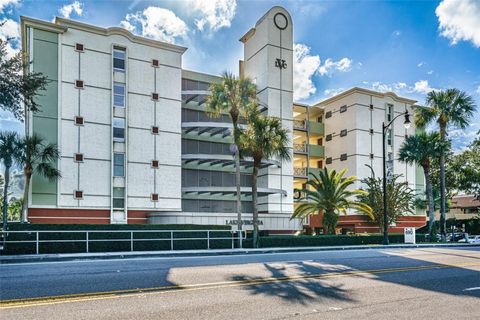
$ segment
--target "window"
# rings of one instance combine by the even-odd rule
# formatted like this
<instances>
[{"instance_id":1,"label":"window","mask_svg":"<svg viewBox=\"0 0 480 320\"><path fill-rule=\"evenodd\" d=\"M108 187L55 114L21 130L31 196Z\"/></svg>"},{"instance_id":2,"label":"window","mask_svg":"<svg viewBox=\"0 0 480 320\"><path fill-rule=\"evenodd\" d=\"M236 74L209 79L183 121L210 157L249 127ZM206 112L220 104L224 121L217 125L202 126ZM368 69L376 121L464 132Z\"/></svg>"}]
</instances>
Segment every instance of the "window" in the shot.
<instances>
[{"instance_id":1,"label":"window","mask_svg":"<svg viewBox=\"0 0 480 320\"><path fill-rule=\"evenodd\" d=\"M121 187L114 187L113 190L113 208L116 209L123 209L125 206L125 188Z\"/></svg>"},{"instance_id":2,"label":"window","mask_svg":"<svg viewBox=\"0 0 480 320\"><path fill-rule=\"evenodd\" d=\"M409 135L407 134L405 134L405 139L408 139Z\"/></svg>"},{"instance_id":3,"label":"window","mask_svg":"<svg viewBox=\"0 0 480 320\"><path fill-rule=\"evenodd\" d=\"M157 101L158 101L159 97L159 94L157 93L152 93L152 100Z\"/></svg>"},{"instance_id":4,"label":"window","mask_svg":"<svg viewBox=\"0 0 480 320\"><path fill-rule=\"evenodd\" d=\"M331 141L332 139L332 134L328 134L326 137L326 141Z\"/></svg>"},{"instance_id":5,"label":"window","mask_svg":"<svg viewBox=\"0 0 480 320\"><path fill-rule=\"evenodd\" d=\"M152 134L158 134L159 132L159 127L157 126L152 126L151 130Z\"/></svg>"},{"instance_id":6,"label":"window","mask_svg":"<svg viewBox=\"0 0 480 320\"><path fill-rule=\"evenodd\" d=\"M388 129L387 132L387 143L390 147L392 144L392 129Z\"/></svg>"},{"instance_id":7,"label":"window","mask_svg":"<svg viewBox=\"0 0 480 320\"><path fill-rule=\"evenodd\" d=\"M317 160L317 168L323 168L323 160L319 160L318 162Z\"/></svg>"},{"instance_id":8,"label":"window","mask_svg":"<svg viewBox=\"0 0 480 320\"><path fill-rule=\"evenodd\" d=\"M373 110L374 107L373 104L370 104L369 106L370 110Z\"/></svg>"},{"instance_id":9,"label":"window","mask_svg":"<svg viewBox=\"0 0 480 320\"><path fill-rule=\"evenodd\" d=\"M373 128L369 128L371 129L369 130L370 134L374 134L374 132Z\"/></svg>"},{"instance_id":10,"label":"window","mask_svg":"<svg viewBox=\"0 0 480 320\"><path fill-rule=\"evenodd\" d=\"M318 116L320 117L317 117L317 121L318 123L322 123L323 119L322 120L322 116Z\"/></svg>"},{"instance_id":11,"label":"window","mask_svg":"<svg viewBox=\"0 0 480 320\"><path fill-rule=\"evenodd\" d=\"M114 104L113 102L114 107L124 108L125 106L125 84L115 82L114 85Z\"/></svg>"},{"instance_id":12,"label":"window","mask_svg":"<svg viewBox=\"0 0 480 320\"><path fill-rule=\"evenodd\" d=\"M332 159L333 158L329 157L327 158L326 159L326 164L331 164L332 163Z\"/></svg>"},{"instance_id":13,"label":"window","mask_svg":"<svg viewBox=\"0 0 480 320\"><path fill-rule=\"evenodd\" d=\"M76 125L83 125L84 123L84 118L80 116L75 116L74 120Z\"/></svg>"},{"instance_id":14,"label":"window","mask_svg":"<svg viewBox=\"0 0 480 320\"><path fill-rule=\"evenodd\" d=\"M120 49L116 48L113 51L113 66L115 71L125 72L125 63L126 53L124 49Z\"/></svg>"},{"instance_id":15,"label":"window","mask_svg":"<svg viewBox=\"0 0 480 320\"><path fill-rule=\"evenodd\" d=\"M114 153L114 177L124 177L125 175L125 154L123 153Z\"/></svg>"},{"instance_id":16,"label":"window","mask_svg":"<svg viewBox=\"0 0 480 320\"><path fill-rule=\"evenodd\" d=\"M319 138L317 141L317 145L322 146L323 144L323 138Z\"/></svg>"},{"instance_id":17,"label":"window","mask_svg":"<svg viewBox=\"0 0 480 320\"><path fill-rule=\"evenodd\" d=\"M390 122L392 120L393 114L393 110L394 106L391 104L387 104L386 113L387 111L387 122Z\"/></svg>"},{"instance_id":18,"label":"window","mask_svg":"<svg viewBox=\"0 0 480 320\"><path fill-rule=\"evenodd\" d=\"M75 50L79 52L83 52L84 50L84 45L79 43L76 43L75 46Z\"/></svg>"},{"instance_id":19,"label":"window","mask_svg":"<svg viewBox=\"0 0 480 320\"><path fill-rule=\"evenodd\" d=\"M152 66L155 67L159 67L159 61L156 59L152 59Z\"/></svg>"},{"instance_id":20,"label":"window","mask_svg":"<svg viewBox=\"0 0 480 320\"><path fill-rule=\"evenodd\" d=\"M342 161L343 161L347 160L347 154L345 153L343 154L341 154L340 159Z\"/></svg>"},{"instance_id":21,"label":"window","mask_svg":"<svg viewBox=\"0 0 480 320\"><path fill-rule=\"evenodd\" d=\"M83 198L83 191L75 190L74 193L74 198L78 200L84 199Z\"/></svg>"},{"instance_id":22,"label":"window","mask_svg":"<svg viewBox=\"0 0 480 320\"><path fill-rule=\"evenodd\" d=\"M84 81L82 80L75 80L75 87L78 88L79 88L83 89L84 87Z\"/></svg>"},{"instance_id":23,"label":"window","mask_svg":"<svg viewBox=\"0 0 480 320\"><path fill-rule=\"evenodd\" d=\"M118 141L123 141L125 138L125 119L121 118L114 117L113 120L113 138Z\"/></svg>"},{"instance_id":24,"label":"window","mask_svg":"<svg viewBox=\"0 0 480 320\"><path fill-rule=\"evenodd\" d=\"M326 111L325 118L330 118L332 116L332 112L331 111L328 111L327 113Z\"/></svg>"},{"instance_id":25,"label":"window","mask_svg":"<svg viewBox=\"0 0 480 320\"><path fill-rule=\"evenodd\" d=\"M341 137L343 137L347 135L347 129L343 129L342 131L341 129L340 136Z\"/></svg>"},{"instance_id":26,"label":"window","mask_svg":"<svg viewBox=\"0 0 480 320\"><path fill-rule=\"evenodd\" d=\"M374 154L372 153L370 153L370 159L374 159Z\"/></svg>"},{"instance_id":27,"label":"window","mask_svg":"<svg viewBox=\"0 0 480 320\"><path fill-rule=\"evenodd\" d=\"M347 110L347 106L345 105L343 106L341 106L340 109L340 113L346 112Z\"/></svg>"},{"instance_id":28,"label":"window","mask_svg":"<svg viewBox=\"0 0 480 320\"><path fill-rule=\"evenodd\" d=\"M151 163L151 167L154 168L158 168L159 166L159 161L157 160L152 160Z\"/></svg>"},{"instance_id":29,"label":"window","mask_svg":"<svg viewBox=\"0 0 480 320\"><path fill-rule=\"evenodd\" d=\"M77 162L83 162L84 160L83 154L79 153L75 153L74 156L74 161Z\"/></svg>"},{"instance_id":30,"label":"window","mask_svg":"<svg viewBox=\"0 0 480 320\"><path fill-rule=\"evenodd\" d=\"M152 193L151 196L151 201L158 201L159 197L157 193Z\"/></svg>"}]
</instances>

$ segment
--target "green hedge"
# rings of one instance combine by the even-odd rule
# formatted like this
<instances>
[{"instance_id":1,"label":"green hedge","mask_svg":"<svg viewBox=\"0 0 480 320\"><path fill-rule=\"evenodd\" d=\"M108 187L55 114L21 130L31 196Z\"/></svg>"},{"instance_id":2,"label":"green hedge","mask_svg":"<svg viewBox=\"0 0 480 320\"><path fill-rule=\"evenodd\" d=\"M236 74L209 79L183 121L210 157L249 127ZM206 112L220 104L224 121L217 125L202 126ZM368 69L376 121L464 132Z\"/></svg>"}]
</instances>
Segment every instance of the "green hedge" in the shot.
<instances>
[{"instance_id":1,"label":"green hedge","mask_svg":"<svg viewBox=\"0 0 480 320\"><path fill-rule=\"evenodd\" d=\"M210 233L210 249L231 248L233 242L229 239L217 239L219 238L231 238L230 226L210 225L96 225L74 224L10 224L8 231L52 231L39 234L39 240L65 240L65 242L39 243L39 253L71 253L86 252L85 233L81 232L62 233L57 231L106 231L89 233L89 240L103 240L101 241L89 241L89 252L104 252L131 251L130 232L110 232L108 231L138 230L159 231L144 233L134 233L134 251L148 251L167 250L171 249L170 233L160 230L175 230L174 239L187 239L192 238L192 240L177 240L173 242L174 250L207 249L207 240L194 238L207 238L207 231L201 230L213 230L221 232ZM35 242L30 243L8 243L4 254L34 254L36 250ZM10 233L7 241L35 241L36 233ZM180 232L183 230L196 230L199 232Z\"/></svg>"},{"instance_id":2,"label":"green hedge","mask_svg":"<svg viewBox=\"0 0 480 320\"><path fill-rule=\"evenodd\" d=\"M279 236L260 237L260 248L286 247L298 247L321 246L331 246L354 245L365 245L382 244L383 240L383 235L379 234L372 234L370 235L358 235L354 236L340 235L329 235L309 236L305 235L293 236L289 235ZM404 243L404 238L403 234L392 234L388 236L390 244L400 243ZM416 234L416 243L426 242L424 234ZM247 239L244 243L244 247L252 247L252 239Z\"/></svg>"}]
</instances>

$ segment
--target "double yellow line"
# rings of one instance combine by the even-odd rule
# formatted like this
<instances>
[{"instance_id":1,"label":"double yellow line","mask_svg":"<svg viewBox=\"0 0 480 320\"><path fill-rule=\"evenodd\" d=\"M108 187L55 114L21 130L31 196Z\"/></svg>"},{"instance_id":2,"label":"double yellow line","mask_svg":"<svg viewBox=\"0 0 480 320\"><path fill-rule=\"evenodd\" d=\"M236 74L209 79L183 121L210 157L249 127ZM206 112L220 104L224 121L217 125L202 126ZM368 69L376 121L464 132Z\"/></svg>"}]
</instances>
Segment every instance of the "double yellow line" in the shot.
<instances>
[{"instance_id":1,"label":"double yellow line","mask_svg":"<svg viewBox=\"0 0 480 320\"><path fill-rule=\"evenodd\" d=\"M123 298L143 294L162 294L183 291L188 291L203 290L232 287L236 287L258 285L273 283L304 280L307 279L323 279L374 274L402 272L422 270L480 266L480 262L470 262L472 263L449 264L435 264L411 267L348 271L319 274L296 275L281 277L270 277L254 279L217 282L210 283L164 286L137 289L117 290L100 292L77 294L73 294L45 297L7 300L0 301L0 310L5 309L29 307L65 303L109 299Z\"/></svg>"}]
</instances>

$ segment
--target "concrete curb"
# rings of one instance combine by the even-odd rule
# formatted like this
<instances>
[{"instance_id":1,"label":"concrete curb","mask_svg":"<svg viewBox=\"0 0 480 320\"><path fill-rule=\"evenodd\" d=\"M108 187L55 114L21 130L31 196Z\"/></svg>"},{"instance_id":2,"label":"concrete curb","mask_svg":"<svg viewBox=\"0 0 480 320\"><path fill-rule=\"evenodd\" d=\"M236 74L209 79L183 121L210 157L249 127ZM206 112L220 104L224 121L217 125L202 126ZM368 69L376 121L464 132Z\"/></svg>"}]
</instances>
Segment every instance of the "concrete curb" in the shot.
<instances>
[{"instance_id":1,"label":"concrete curb","mask_svg":"<svg viewBox=\"0 0 480 320\"><path fill-rule=\"evenodd\" d=\"M90 253L58 254L22 255L10 255L0 256L0 264L28 263L41 262L71 261L90 260L105 260L120 259L139 258L178 257L209 256L231 255L264 254L321 251L365 250L372 249L391 249L424 248L449 247L480 247L480 244L441 243L439 244L395 244L386 246L384 245L362 245L340 246L306 247L292 247L249 249L228 249L206 250L188 250L166 251L122 252Z\"/></svg>"}]
</instances>

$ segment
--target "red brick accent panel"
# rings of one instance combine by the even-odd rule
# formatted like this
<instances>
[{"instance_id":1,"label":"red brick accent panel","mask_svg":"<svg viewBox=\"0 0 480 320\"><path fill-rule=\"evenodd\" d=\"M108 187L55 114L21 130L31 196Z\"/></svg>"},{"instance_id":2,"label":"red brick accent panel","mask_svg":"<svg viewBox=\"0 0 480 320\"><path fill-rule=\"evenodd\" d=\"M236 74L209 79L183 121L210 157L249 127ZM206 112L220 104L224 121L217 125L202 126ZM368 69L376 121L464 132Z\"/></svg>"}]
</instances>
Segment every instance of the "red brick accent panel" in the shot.
<instances>
[{"instance_id":1,"label":"red brick accent panel","mask_svg":"<svg viewBox=\"0 0 480 320\"><path fill-rule=\"evenodd\" d=\"M146 211L133 210L129 210L128 213L128 224L148 224L147 213Z\"/></svg>"},{"instance_id":2,"label":"red brick accent panel","mask_svg":"<svg viewBox=\"0 0 480 320\"><path fill-rule=\"evenodd\" d=\"M61 209L39 208L29 208L29 221L33 223L64 224L110 224L110 210L97 210L75 209ZM128 224L146 224L147 222L146 211L138 211L132 210L128 212Z\"/></svg>"}]
</instances>

